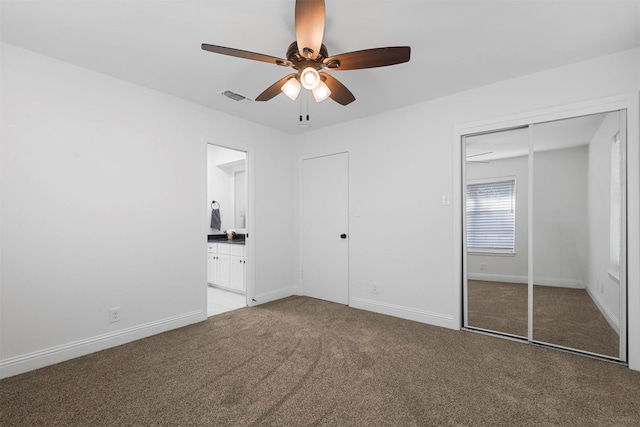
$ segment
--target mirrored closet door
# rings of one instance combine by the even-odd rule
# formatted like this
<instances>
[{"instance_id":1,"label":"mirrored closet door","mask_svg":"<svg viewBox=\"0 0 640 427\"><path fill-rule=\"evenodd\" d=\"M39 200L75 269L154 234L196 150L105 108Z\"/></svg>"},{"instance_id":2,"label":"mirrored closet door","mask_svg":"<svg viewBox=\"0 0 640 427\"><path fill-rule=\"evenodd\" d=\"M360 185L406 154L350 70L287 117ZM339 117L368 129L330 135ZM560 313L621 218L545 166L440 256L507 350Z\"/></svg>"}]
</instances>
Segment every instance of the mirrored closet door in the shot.
<instances>
[{"instance_id":1,"label":"mirrored closet door","mask_svg":"<svg viewBox=\"0 0 640 427\"><path fill-rule=\"evenodd\" d=\"M528 127L524 127L465 137L466 189L465 209L466 261L467 325L478 329L526 338L528 334L528 245L527 241L528 207L528 191L529 133Z\"/></svg>"},{"instance_id":2,"label":"mirrored closet door","mask_svg":"<svg viewBox=\"0 0 640 427\"><path fill-rule=\"evenodd\" d=\"M464 322L465 328L503 335L560 348L621 361L626 360L625 215L625 111L614 111L561 120L530 124L517 128L463 136L463 150Z\"/></svg>"}]
</instances>

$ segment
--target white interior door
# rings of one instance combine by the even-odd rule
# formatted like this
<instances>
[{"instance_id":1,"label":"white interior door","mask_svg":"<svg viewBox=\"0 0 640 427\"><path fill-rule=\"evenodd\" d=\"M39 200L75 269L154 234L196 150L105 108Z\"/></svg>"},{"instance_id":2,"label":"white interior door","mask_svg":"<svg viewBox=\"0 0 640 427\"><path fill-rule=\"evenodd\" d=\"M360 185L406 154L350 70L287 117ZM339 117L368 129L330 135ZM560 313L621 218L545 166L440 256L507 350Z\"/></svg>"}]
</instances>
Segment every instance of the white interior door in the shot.
<instances>
[{"instance_id":1,"label":"white interior door","mask_svg":"<svg viewBox=\"0 0 640 427\"><path fill-rule=\"evenodd\" d=\"M305 295L316 298L348 305L348 152L333 155L303 160L302 211L302 254L301 258L303 291Z\"/></svg>"}]
</instances>

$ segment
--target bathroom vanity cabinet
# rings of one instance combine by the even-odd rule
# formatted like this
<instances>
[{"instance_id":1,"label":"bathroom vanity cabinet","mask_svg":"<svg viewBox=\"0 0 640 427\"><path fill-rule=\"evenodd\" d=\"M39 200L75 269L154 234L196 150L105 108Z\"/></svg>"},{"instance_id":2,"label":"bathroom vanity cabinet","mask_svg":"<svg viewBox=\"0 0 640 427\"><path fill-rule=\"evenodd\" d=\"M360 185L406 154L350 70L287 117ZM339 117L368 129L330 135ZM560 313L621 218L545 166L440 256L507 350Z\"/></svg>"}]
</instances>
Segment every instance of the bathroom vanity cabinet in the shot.
<instances>
[{"instance_id":1,"label":"bathroom vanity cabinet","mask_svg":"<svg viewBox=\"0 0 640 427\"><path fill-rule=\"evenodd\" d=\"M246 260L245 259L245 246L242 244L230 244L224 243L208 242L207 269L207 282L213 285L235 291L244 292L246 288L245 271Z\"/></svg>"}]
</instances>

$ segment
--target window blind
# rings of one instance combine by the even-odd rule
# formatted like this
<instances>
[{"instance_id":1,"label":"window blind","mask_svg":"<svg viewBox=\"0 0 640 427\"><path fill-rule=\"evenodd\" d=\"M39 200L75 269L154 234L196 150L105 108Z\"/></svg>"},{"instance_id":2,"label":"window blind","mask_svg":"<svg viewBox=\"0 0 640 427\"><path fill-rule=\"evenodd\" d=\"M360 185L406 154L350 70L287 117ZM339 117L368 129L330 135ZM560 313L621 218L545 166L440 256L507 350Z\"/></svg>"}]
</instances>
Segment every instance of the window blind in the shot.
<instances>
[{"instance_id":1,"label":"window blind","mask_svg":"<svg viewBox=\"0 0 640 427\"><path fill-rule=\"evenodd\" d=\"M467 247L471 249L494 249L515 251L515 178L490 182L467 184Z\"/></svg>"}]
</instances>

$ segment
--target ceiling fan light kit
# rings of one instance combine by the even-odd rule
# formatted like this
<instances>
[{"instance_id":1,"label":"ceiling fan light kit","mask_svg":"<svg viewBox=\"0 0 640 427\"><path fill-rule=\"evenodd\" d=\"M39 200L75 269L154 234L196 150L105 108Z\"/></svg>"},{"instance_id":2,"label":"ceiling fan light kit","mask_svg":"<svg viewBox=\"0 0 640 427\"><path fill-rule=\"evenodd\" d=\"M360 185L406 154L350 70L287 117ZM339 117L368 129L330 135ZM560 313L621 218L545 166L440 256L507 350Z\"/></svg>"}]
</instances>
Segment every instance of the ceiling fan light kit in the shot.
<instances>
[{"instance_id":1,"label":"ceiling fan light kit","mask_svg":"<svg viewBox=\"0 0 640 427\"><path fill-rule=\"evenodd\" d=\"M301 90L301 84L296 77L292 77L287 80L285 84L281 87L281 91L285 93L292 101L296 100Z\"/></svg>"},{"instance_id":2,"label":"ceiling fan light kit","mask_svg":"<svg viewBox=\"0 0 640 427\"><path fill-rule=\"evenodd\" d=\"M331 93L331 91L327 85L323 81L319 81L317 86L313 89L312 88L312 93L316 102L318 103L323 101L329 97L330 97Z\"/></svg>"},{"instance_id":3,"label":"ceiling fan light kit","mask_svg":"<svg viewBox=\"0 0 640 427\"><path fill-rule=\"evenodd\" d=\"M338 71L345 70L354 70L394 65L410 61L410 46L401 46L369 49L345 53L329 57L327 49L323 43L325 18L325 0L295 0L295 25L296 41L292 42L287 51L287 59L278 58L262 54L226 47L207 44L201 44L202 49L210 52L279 65L293 68L298 72L284 77L262 92L255 101L268 101L282 92L295 101L302 87L312 91L315 101L320 102L329 97L343 106L355 101L355 96L339 81L322 70Z\"/></svg>"},{"instance_id":4,"label":"ceiling fan light kit","mask_svg":"<svg viewBox=\"0 0 640 427\"><path fill-rule=\"evenodd\" d=\"M300 74L300 78L302 86L306 89L311 90L315 89L320 81L320 77L318 72L312 67L306 67Z\"/></svg>"}]
</instances>

